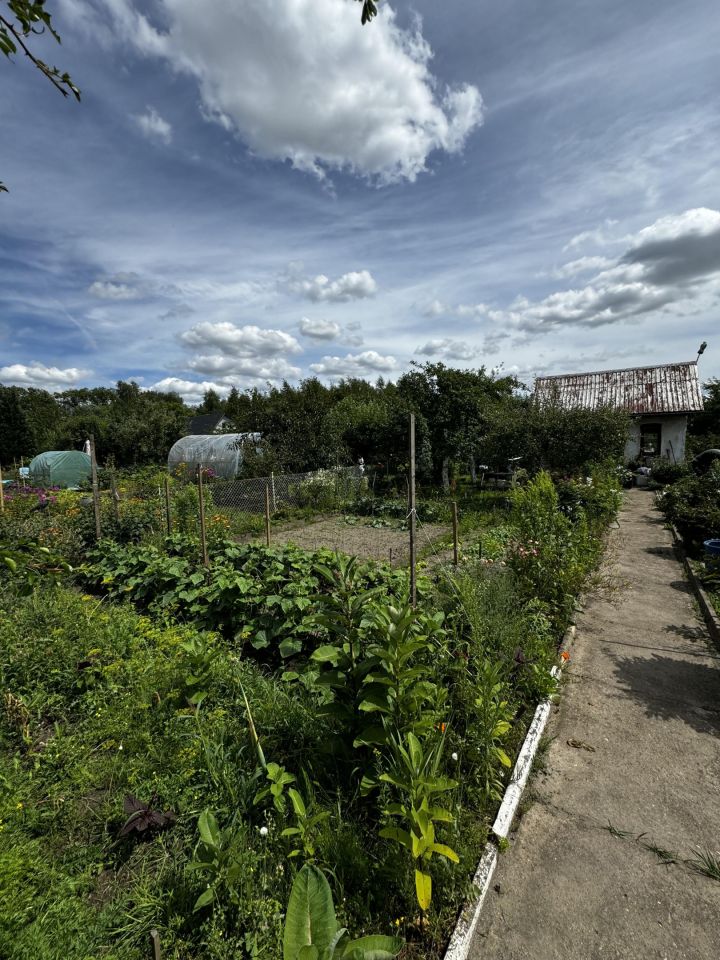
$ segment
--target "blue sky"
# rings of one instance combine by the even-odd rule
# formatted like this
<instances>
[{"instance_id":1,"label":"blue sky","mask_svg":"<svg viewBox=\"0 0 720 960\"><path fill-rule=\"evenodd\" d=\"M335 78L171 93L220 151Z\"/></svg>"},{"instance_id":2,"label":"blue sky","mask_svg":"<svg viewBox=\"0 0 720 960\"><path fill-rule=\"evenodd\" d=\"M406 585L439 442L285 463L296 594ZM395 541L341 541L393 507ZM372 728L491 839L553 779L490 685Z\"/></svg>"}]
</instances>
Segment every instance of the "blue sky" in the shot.
<instances>
[{"instance_id":1,"label":"blue sky","mask_svg":"<svg viewBox=\"0 0 720 960\"><path fill-rule=\"evenodd\" d=\"M385 3L372 25L361 28L355 0L54 0L53 8L63 47L40 40L45 58L69 71L83 92L82 104L63 100L26 62L2 63L0 177L11 191L0 195L0 382L60 388L134 378L144 386L177 390L194 403L211 384L221 391L310 376L396 377L414 360L503 368L522 377L691 359L703 338L710 343L701 363L702 377L720 376L720 338L716 335L720 288L720 23L715 0L546 0Z\"/></svg>"}]
</instances>

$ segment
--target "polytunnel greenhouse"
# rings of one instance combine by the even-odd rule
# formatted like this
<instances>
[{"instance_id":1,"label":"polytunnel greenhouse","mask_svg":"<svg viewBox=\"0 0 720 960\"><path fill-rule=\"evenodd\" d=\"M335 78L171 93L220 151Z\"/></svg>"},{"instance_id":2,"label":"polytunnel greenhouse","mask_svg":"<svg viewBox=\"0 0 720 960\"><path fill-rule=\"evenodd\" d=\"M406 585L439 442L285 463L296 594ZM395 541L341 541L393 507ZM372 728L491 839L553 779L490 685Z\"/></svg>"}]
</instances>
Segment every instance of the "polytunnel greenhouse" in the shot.
<instances>
[{"instance_id":1,"label":"polytunnel greenhouse","mask_svg":"<svg viewBox=\"0 0 720 960\"><path fill-rule=\"evenodd\" d=\"M190 476L195 476L199 465L212 471L214 476L224 479L232 479L237 476L243 462L243 448L249 446L253 447L260 442L261 437L260 433L244 433L240 434L206 435L191 435L183 437L172 446L168 456L168 471L175 474L186 472Z\"/></svg>"},{"instance_id":2,"label":"polytunnel greenhouse","mask_svg":"<svg viewBox=\"0 0 720 960\"><path fill-rule=\"evenodd\" d=\"M31 481L35 486L45 487L75 488L91 478L91 458L85 452L71 450L69 451L46 451L33 458L29 465L29 473Z\"/></svg>"}]
</instances>

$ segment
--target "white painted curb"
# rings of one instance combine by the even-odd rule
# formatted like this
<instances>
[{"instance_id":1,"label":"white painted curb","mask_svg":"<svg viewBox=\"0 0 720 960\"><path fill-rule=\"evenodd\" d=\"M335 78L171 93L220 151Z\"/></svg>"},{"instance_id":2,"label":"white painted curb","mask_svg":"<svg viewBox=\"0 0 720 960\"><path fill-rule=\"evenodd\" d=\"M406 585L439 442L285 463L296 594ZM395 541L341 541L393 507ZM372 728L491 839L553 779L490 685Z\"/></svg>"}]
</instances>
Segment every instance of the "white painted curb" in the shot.
<instances>
[{"instance_id":1,"label":"white painted curb","mask_svg":"<svg viewBox=\"0 0 720 960\"><path fill-rule=\"evenodd\" d=\"M444 960L466 960L488 890L497 864L498 852L493 842L489 841L486 846L472 883L478 889L477 898L463 910L458 920L450 942L444 956Z\"/></svg>"},{"instance_id":2,"label":"white painted curb","mask_svg":"<svg viewBox=\"0 0 720 960\"><path fill-rule=\"evenodd\" d=\"M513 821L520 800L528 779L541 737L549 717L552 704L550 700L546 700L537 707L532 721L518 757L493 826L492 831L496 838L506 839ZM477 895L461 912L443 960L466 960L488 890L497 865L498 849L491 839L486 845L472 883L477 889ZM576 628L573 624L564 635L560 650L565 651L575 637ZM557 678L561 672L561 664L552 668L551 674Z\"/></svg>"}]
</instances>

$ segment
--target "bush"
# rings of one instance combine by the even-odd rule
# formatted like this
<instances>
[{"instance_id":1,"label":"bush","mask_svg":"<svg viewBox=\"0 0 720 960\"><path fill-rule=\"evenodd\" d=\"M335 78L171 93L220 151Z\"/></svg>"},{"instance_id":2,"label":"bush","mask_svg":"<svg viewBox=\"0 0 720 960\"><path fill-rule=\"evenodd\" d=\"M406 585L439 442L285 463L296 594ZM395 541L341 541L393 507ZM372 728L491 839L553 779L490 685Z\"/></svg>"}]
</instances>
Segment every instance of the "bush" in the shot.
<instances>
[{"instance_id":1,"label":"bush","mask_svg":"<svg viewBox=\"0 0 720 960\"><path fill-rule=\"evenodd\" d=\"M720 536L720 462L716 462L703 476L688 475L669 486L659 495L658 504L668 519L677 527L689 549L695 552L705 539Z\"/></svg>"},{"instance_id":2,"label":"bush","mask_svg":"<svg viewBox=\"0 0 720 960\"><path fill-rule=\"evenodd\" d=\"M513 520L517 533L517 541L511 549L508 559L518 578L521 594L528 599L537 599L547 606L555 628L560 632L569 621L575 602L588 574L598 562L602 547L599 534L611 508L608 496L616 506L619 502L616 488L599 483L597 491L588 493L588 507L581 505L578 485L568 488L578 503L570 510L562 511L558 491L548 473L542 471L525 488L517 488L513 493ZM592 492L592 484L587 484L588 490Z\"/></svg>"},{"instance_id":3,"label":"bush","mask_svg":"<svg viewBox=\"0 0 720 960\"><path fill-rule=\"evenodd\" d=\"M673 484L684 477L689 475L689 469L686 463L676 463L664 458L656 458L651 465L651 475L653 480L662 485Z\"/></svg>"}]
</instances>

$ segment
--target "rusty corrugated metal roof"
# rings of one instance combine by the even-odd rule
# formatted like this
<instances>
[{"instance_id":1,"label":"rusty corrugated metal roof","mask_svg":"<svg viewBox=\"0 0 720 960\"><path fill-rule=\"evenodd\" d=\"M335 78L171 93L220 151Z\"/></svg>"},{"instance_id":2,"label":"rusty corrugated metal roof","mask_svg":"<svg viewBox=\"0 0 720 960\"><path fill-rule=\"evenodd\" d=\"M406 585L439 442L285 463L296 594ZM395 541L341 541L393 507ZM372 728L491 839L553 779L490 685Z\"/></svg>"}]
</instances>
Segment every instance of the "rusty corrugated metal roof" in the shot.
<instances>
[{"instance_id":1,"label":"rusty corrugated metal roof","mask_svg":"<svg viewBox=\"0 0 720 960\"><path fill-rule=\"evenodd\" d=\"M703 410L703 401L697 371L697 360L689 362L643 367L569 374L537 378L535 382L535 396L540 403L555 402L566 408L582 407L592 409L607 406L623 409L632 414L659 414L682 413Z\"/></svg>"}]
</instances>

